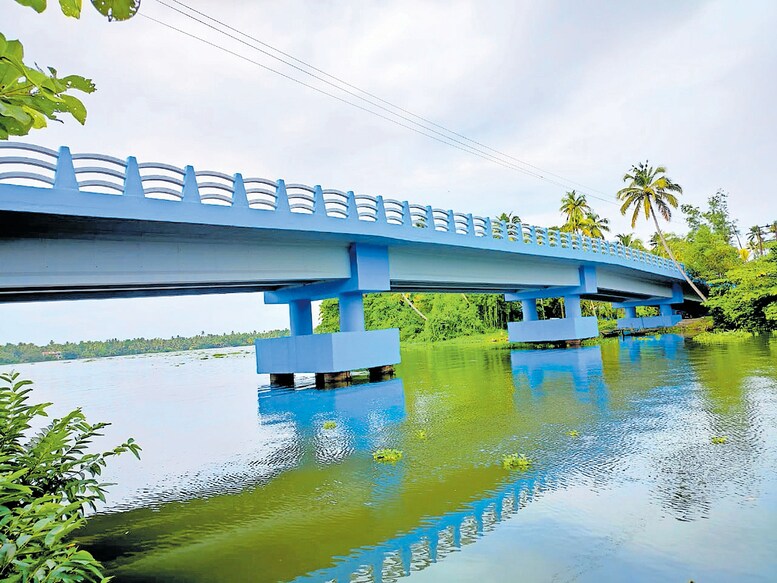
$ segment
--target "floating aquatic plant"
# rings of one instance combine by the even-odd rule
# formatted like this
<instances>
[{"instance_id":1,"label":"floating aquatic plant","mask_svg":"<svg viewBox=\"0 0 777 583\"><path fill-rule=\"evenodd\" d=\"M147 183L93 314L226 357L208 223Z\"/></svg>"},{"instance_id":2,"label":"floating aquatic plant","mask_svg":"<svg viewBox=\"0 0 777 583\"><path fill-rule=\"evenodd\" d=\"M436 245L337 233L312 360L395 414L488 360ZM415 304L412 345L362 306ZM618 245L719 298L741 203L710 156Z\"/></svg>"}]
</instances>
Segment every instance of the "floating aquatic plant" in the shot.
<instances>
[{"instance_id":1,"label":"floating aquatic plant","mask_svg":"<svg viewBox=\"0 0 777 583\"><path fill-rule=\"evenodd\" d=\"M532 461L524 455L514 454L510 454L503 457L502 463L503 469L525 471L531 467Z\"/></svg>"},{"instance_id":2,"label":"floating aquatic plant","mask_svg":"<svg viewBox=\"0 0 777 583\"><path fill-rule=\"evenodd\" d=\"M418 429L415 433L416 437L421 440L423 440L427 439L427 435L426 431L422 429Z\"/></svg>"},{"instance_id":3,"label":"floating aquatic plant","mask_svg":"<svg viewBox=\"0 0 777 583\"><path fill-rule=\"evenodd\" d=\"M568 432L567 431L567 435L574 438L579 437L580 433L576 430L572 430Z\"/></svg>"},{"instance_id":4,"label":"floating aquatic plant","mask_svg":"<svg viewBox=\"0 0 777 583\"><path fill-rule=\"evenodd\" d=\"M323 424L323 428L326 430L333 429L337 427L337 423L334 421L328 420L330 421L325 421Z\"/></svg>"},{"instance_id":5,"label":"floating aquatic plant","mask_svg":"<svg viewBox=\"0 0 777 583\"><path fill-rule=\"evenodd\" d=\"M375 461L382 462L387 462L392 463L396 462L402 458L403 452L400 450L384 448L385 449L380 449L373 452L373 457Z\"/></svg>"},{"instance_id":6,"label":"floating aquatic plant","mask_svg":"<svg viewBox=\"0 0 777 583\"><path fill-rule=\"evenodd\" d=\"M713 436L710 441L714 444L722 444L726 443L728 439L727 436Z\"/></svg>"}]
</instances>

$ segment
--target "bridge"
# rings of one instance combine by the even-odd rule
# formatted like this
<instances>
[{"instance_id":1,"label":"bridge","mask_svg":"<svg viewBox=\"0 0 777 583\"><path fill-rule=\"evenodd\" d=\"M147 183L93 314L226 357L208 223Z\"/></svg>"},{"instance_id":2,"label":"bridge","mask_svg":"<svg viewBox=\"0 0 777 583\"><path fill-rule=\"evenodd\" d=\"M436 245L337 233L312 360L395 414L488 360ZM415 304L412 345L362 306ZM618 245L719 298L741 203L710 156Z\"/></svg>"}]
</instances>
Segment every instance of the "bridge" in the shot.
<instances>
[{"instance_id":1,"label":"bridge","mask_svg":"<svg viewBox=\"0 0 777 583\"><path fill-rule=\"evenodd\" d=\"M264 291L265 304L289 304L290 337L256 340L257 372L272 374L280 382L293 382L294 373L334 374L369 368L375 374L399 361L399 330L364 330L363 293L424 291L503 293L508 301L521 301L523 320L507 325L511 342L576 341L598 335L596 317L582 317L580 299L610 301L626 310L619 327L636 328L670 326L679 320L673 309L686 301L682 275L669 259L600 239L370 195L248 176L127 159L92 153L73 153L66 146L55 150L27 143L0 142L0 219L4 227L0 247L0 302L12 302ZM313 334L311 301L326 298L339 298L340 333ZM545 320L538 318L536 300L563 296L565 318ZM659 306L660 316L636 318L636 306Z\"/></svg>"}]
</instances>

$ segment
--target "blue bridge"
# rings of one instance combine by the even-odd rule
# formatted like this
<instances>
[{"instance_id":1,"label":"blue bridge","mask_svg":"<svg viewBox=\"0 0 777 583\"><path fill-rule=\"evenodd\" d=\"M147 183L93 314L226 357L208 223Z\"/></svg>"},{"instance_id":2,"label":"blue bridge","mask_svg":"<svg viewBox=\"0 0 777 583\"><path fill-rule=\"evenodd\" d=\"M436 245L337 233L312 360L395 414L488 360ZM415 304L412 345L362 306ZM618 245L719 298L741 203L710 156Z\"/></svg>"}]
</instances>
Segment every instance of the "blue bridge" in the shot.
<instances>
[{"instance_id":1,"label":"blue bridge","mask_svg":"<svg viewBox=\"0 0 777 583\"><path fill-rule=\"evenodd\" d=\"M523 320L508 325L511 342L576 341L598 335L597 318L582 316L580 299L610 301L626 310L620 328L648 328L674 325L680 318L673 310L686 300L682 275L670 260L604 240L375 196L267 179L114 157L92 153L73 153L66 147L55 150L25 143L1 142L0 147L0 216L4 229L0 246L0 302L244 292L264 291L265 303L289 305L291 336L256 341L257 371L289 382L297 372L344 373L359 369L376 371L400 361L397 329L367 331L364 326L363 293L392 291L479 292L505 294L506 300L521 301ZM311 302L326 298L339 298L340 333L314 335ZM565 318L539 319L536 299L564 297ZM660 316L636 318L636 306L659 306Z\"/></svg>"}]
</instances>

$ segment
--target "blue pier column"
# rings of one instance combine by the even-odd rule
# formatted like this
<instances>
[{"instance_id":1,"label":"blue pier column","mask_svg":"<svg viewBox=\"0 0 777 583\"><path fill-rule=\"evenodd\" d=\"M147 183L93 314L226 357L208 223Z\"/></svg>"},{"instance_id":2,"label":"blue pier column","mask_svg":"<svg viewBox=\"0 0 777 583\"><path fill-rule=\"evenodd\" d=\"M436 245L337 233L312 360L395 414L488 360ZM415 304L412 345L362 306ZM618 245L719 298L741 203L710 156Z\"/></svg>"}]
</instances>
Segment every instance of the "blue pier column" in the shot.
<instances>
[{"instance_id":1,"label":"blue pier column","mask_svg":"<svg viewBox=\"0 0 777 583\"><path fill-rule=\"evenodd\" d=\"M528 300L522 300L521 302L523 317L523 321L536 321L539 319L537 311L536 299L530 299Z\"/></svg>"},{"instance_id":2,"label":"blue pier column","mask_svg":"<svg viewBox=\"0 0 777 583\"><path fill-rule=\"evenodd\" d=\"M593 267L584 266L580 268L580 286L540 290L504 295L507 301L521 301L523 316L522 322L508 322L508 337L511 342L522 342L535 343L546 342L575 341L598 336L598 322L596 317L583 317L580 304L581 294L597 292L596 273ZM565 317L558 319L539 320L536 307L536 298L564 297Z\"/></svg>"},{"instance_id":3,"label":"blue pier column","mask_svg":"<svg viewBox=\"0 0 777 583\"><path fill-rule=\"evenodd\" d=\"M625 317L617 320L617 329L623 329L640 330L672 327L681 321L682 317L674 313L672 304L680 304L685 300L680 284L674 284L669 297L658 297L617 303L613 303L613 307L625 309ZM637 317L636 306L659 306L659 316Z\"/></svg>"},{"instance_id":4,"label":"blue pier column","mask_svg":"<svg viewBox=\"0 0 777 583\"><path fill-rule=\"evenodd\" d=\"M354 243L349 249L351 276L347 279L318 282L265 293L265 303L272 304L287 303L289 307L291 335L287 337L256 340L257 373L269 374L287 384L292 381L294 373L315 373L319 375L334 375L343 374L345 379L354 370L368 369L372 375L400 362L398 329L366 331L363 304L363 294L390 289L388 255L387 247ZM340 313L340 332L328 334L314 334L310 301L338 297Z\"/></svg>"},{"instance_id":5,"label":"blue pier column","mask_svg":"<svg viewBox=\"0 0 777 583\"><path fill-rule=\"evenodd\" d=\"M309 335L313 334L312 313L311 300L296 300L289 303L290 325L290 331L292 336Z\"/></svg>"}]
</instances>

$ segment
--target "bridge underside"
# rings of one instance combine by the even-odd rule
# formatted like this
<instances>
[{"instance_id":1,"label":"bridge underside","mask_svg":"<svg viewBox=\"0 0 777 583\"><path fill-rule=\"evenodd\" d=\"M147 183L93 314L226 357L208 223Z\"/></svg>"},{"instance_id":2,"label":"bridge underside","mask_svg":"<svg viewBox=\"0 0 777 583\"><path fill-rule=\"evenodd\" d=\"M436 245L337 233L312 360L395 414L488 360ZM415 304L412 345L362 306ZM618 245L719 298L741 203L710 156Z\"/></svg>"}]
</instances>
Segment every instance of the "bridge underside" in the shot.
<instances>
[{"instance_id":1,"label":"bridge underside","mask_svg":"<svg viewBox=\"0 0 777 583\"><path fill-rule=\"evenodd\" d=\"M88 218L0 211L0 265L0 303L56 300L262 292L326 281L347 280L351 275L348 252L351 241L343 237L316 238L287 232L184 224ZM400 243L389 246L389 290L405 292L508 293L578 285L579 264L512 253L465 250L443 245L431 251ZM616 302L668 295L666 279L628 276L625 269L598 268L599 288L583 298Z\"/></svg>"},{"instance_id":2,"label":"bridge underside","mask_svg":"<svg viewBox=\"0 0 777 583\"><path fill-rule=\"evenodd\" d=\"M683 294L675 279L616 265L599 265L567 258L545 257L502 250L465 248L445 243L432 245L404 240L378 240L350 235L155 221L81 217L30 212L0 211L3 232L0 241L0 302L23 302L52 300L265 292L265 302L289 304L291 337L257 341L257 371L286 379L298 372L336 374L364 367L378 372L399 361L399 339L397 330L365 331L362 294L379 291L498 293L523 304L523 321L509 324L509 334L512 341L534 342L583 339L598 334L596 319L581 317L580 299L611 301L627 309L623 326L642 327L650 324L634 316L637 305L661 305L661 322L671 323L675 318L670 307L683 302ZM334 296L340 300L340 334L313 334L311 301ZM557 320L539 320L536 310L537 298L564 297L567 317Z\"/></svg>"}]
</instances>

